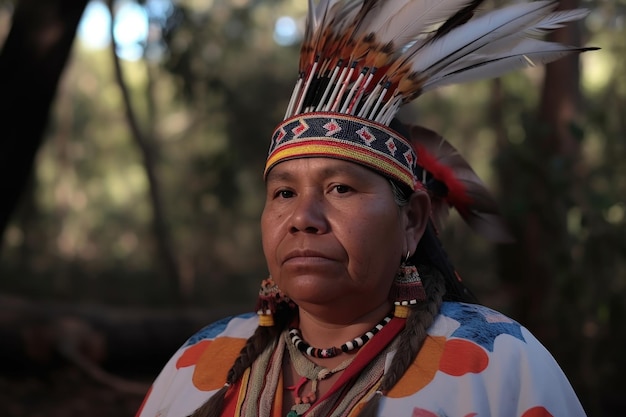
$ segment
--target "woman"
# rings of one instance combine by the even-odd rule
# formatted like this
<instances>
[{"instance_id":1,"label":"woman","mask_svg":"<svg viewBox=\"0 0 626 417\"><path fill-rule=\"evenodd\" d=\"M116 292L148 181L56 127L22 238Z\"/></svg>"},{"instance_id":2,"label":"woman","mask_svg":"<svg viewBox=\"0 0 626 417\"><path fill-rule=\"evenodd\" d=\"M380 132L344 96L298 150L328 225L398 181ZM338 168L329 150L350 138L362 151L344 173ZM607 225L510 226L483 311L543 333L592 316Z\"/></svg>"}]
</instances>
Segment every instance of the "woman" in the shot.
<instances>
[{"instance_id":1,"label":"woman","mask_svg":"<svg viewBox=\"0 0 626 417\"><path fill-rule=\"evenodd\" d=\"M399 107L426 90L447 82L476 78L479 65L487 77L512 68L501 64L513 55L545 62L582 49L549 44L550 54L542 41L522 37L583 17L580 11L553 13L554 3L539 2L517 5L474 19L470 16L481 1L322 1L316 9L311 5L301 59L301 74L284 120L274 132L265 170L266 202L261 221L264 252L271 277L262 283L256 314L243 315L216 322L192 337L169 361L146 397L138 416L397 416L585 416L584 411L557 363L526 328L499 313L477 304L449 263L437 237L436 229L448 205L455 206L472 227L491 238L503 238L491 199L474 173L437 134L418 127L405 127L394 118ZM408 47L397 40L410 40Z\"/></svg>"}]
</instances>

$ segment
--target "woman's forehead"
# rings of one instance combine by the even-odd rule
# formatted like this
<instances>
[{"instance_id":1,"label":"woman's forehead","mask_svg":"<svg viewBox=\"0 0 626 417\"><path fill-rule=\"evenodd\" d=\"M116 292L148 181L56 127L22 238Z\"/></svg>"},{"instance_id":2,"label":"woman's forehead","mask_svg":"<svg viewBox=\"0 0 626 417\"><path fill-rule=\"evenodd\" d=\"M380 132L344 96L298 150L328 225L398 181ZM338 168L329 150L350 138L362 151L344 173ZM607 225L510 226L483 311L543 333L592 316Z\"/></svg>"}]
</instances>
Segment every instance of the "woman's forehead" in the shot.
<instances>
[{"instance_id":1,"label":"woman's forehead","mask_svg":"<svg viewBox=\"0 0 626 417\"><path fill-rule=\"evenodd\" d=\"M315 175L322 178L334 175L350 175L364 177L369 176L381 178L385 178L379 174L368 168L353 162L335 158L321 157L310 157L306 158L300 158L282 161L271 169L267 176L267 181L294 178L300 176L308 176Z\"/></svg>"}]
</instances>

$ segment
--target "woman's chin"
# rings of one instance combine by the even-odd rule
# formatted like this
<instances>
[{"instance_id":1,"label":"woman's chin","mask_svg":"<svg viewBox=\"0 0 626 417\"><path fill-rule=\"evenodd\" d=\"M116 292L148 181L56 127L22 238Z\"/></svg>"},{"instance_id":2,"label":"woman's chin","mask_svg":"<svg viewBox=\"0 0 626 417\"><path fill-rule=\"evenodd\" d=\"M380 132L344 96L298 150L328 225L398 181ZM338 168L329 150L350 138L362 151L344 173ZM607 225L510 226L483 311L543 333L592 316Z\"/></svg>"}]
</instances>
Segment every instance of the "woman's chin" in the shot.
<instances>
[{"instance_id":1,"label":"woman's chin","mask_svg":"<svg viewBox=\"0 0 626 417\"><path fill-rule=\"evenodd\" d=\"M333 279L326 276L306 275L290 279L290 283L282 285L280 283L279 286L298 305L310 304L321 305L327 304L332 305L343 291L340 291L340 282L335 278Z\"/></svg>"}]
</instances>

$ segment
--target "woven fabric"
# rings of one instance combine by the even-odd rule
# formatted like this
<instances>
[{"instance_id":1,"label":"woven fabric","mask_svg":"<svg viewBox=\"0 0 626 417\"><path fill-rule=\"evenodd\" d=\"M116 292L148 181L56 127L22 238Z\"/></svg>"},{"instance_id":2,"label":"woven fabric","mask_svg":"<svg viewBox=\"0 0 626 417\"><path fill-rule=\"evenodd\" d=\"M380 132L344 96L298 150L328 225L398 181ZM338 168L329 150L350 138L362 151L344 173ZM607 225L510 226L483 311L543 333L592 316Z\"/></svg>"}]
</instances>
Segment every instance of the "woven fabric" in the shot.
<instances>
[{"instance_id":1,"label":"woven fabric","mask_svg":"<svg viewBox=\"0 0 626 417\"><path fill-rule=\"evenodd\" d=\"M264 173L265 177L275 165L286 160L307 157L328 157L346 160L366 166L390 178L405 184L413 190L417 186L416 169L417 157L411 145L398 133L386 126L353 116L334 113L317 112L298 115L284 121L274 130Z\"/></svg>"},{"instance_id":2,"label":"woven fabric","mask_svg":"<svg viewBox=\"0 0 626 417\"><path fill-rule=\"evenodd\" d=\"M240 410L240 415L264 417L271 417L271 413L278 384L280 378L282 358L284 350L284 343L274 343L270 348L266 349L254 363L251 369L248 382L242 391L244 392L240 397L245 397Z\"/></svg>"}]
</instances>

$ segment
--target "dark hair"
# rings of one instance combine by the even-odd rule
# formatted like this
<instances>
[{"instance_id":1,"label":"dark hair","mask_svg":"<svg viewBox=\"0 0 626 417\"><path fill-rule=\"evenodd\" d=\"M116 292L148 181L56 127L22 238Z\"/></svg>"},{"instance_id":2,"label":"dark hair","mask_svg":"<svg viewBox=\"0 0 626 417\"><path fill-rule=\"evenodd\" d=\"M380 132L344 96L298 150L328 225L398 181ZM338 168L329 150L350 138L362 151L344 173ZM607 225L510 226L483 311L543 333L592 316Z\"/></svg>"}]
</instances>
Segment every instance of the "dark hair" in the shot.
<instances>
[{"instance_id":1,"label":"dark hair","mask_svg":"<svg viewBox=\"0 0 626 417\"><path fill-rule=\"evenodd\" d=\"M464 284L461 280L456 270L450 261L444 249L433 224L429 221L424 234L417 245L416 251L412 257L412 261L417 265L430 265L438 270L443 276L446 290L444 300L449 301L457 301L478 304L479 302L476 296Z\"/></svg>"},{"instance_id":2,"label":"dark hair","mask_svg":"<svg viewBox=\"0 0 626 417\"><path fill-rule=\"evenodd\" d=\"M446 289L446 293L444 299L448 301L460 301L472 303L478 303L476 296L462 283L456 271L443 247L433 223L429 220L426 228L424 234L419 241L414 253L410 259L415 265L431 265L439 270L444 278ZM409 201L411 195L414 191L407 188L405 185L390 179L390 182L395 202L399 206L405 206Z\"/></svg>"}]
</instances>

